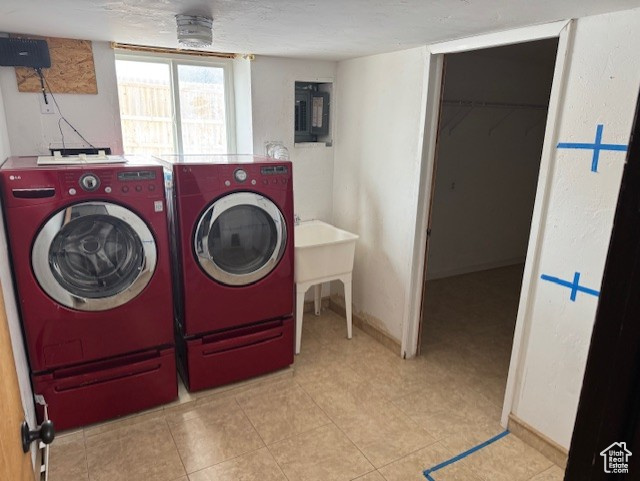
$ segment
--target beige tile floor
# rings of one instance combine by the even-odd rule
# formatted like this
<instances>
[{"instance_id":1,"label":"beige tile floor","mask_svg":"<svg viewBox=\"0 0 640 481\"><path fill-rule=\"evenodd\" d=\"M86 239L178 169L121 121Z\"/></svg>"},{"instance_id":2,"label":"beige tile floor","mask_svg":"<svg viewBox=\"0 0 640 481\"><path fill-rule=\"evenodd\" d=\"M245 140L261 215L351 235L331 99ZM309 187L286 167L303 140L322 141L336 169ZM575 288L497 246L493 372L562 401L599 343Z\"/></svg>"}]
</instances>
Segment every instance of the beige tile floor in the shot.
<instances>
[{"instance_id":1,"label":"beige tile floor","mask_svg":"<svg viewBox=\"0 0 640 481\"><path fill-rule=\"evenodd\" d=\"M425 481L421 472L501 432L499 419L518 295L506 291L519 282L519 268L510 268L430 282L427 306L429 316L423 335L423 356L406 362L355 327L353 340L346 340L345 320L329 310L319 316L305 315L301 355L297 356L294 367L257 380L193 395L181 391L181 401L142 414L60 435L51 448L51 481L144 481L296 481L300 480ZM561 481L563 470L511 434L490 446L431 475L437 481Z\"/></svg>"}]
</instances>

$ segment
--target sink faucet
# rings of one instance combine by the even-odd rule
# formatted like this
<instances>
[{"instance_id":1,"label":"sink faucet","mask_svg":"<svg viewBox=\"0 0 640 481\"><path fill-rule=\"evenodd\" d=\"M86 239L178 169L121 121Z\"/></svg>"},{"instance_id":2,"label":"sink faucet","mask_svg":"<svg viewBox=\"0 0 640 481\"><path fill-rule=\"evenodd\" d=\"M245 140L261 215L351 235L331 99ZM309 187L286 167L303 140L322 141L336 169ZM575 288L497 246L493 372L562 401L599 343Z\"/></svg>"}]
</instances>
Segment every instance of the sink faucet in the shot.
<instances>
[{"instance_id":1,"label":"sink faucet","mask_svg":"<svg viewBox=\"0 0 640 481\"><path fill-rule=\"evenodd\" d=\"M294 223L295 225L299 225L301 221L301 219L299 215L298 214L294 214Z\"/></svg>"}]
</instances>

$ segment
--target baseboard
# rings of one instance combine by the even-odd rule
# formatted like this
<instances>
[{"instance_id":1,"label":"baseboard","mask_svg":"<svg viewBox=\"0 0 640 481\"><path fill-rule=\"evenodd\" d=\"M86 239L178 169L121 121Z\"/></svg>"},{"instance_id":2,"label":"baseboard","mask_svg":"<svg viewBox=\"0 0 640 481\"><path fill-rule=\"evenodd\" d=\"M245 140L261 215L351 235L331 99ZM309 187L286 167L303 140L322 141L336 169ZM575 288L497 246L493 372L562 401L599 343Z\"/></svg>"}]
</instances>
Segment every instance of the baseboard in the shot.
<instances>
[{"instance_id":1,"label":"baseboard","mask_svg":"<svg viewBox=\"0 0 640 481\"><path fill-rule=\"evenodd\" d=\"M467 274L475 272L494 269L516 265L525 263L526 257L517 257L509 259L495 261L469 266L460 267L441 271L431 271L427 270L427 280L433 280Z\"/></svg>"},{"instance_id":2,"label":"baseboard","mask_svg":"<svg viewBox=\"0 0 640 481\"><path fill-rule=\"evenodd\" d=\"M372 325L364 319L356 314L352 313L352 324L357 327L369 335L385 347L392 351L395 355L401 356L401 343L391 336ZM346 311L344 306L337 303L334 299L330 298L329 301L329 309L346 318Z\"/></svg>"},{"instance_id":3,"label":"baseboard","mask_svg":"<svg viewBox=\"0 0 640 481\"><path fill-rule=\"evenodd\" d=\"M43 479L42 475L42 471L41 467L42 467L44 461L42 457L42 452L41 448L36 450L34 465L33 463L34 475L34 481L41 481L41 479ZM48 465L47 468L48 470Z\"/></svg>"},{"instance_id":4,"label":"baseboard","mask_svg":"<svg viewBox=\"0 0 640 481\"><path fill-rule=\"evenodd\" d=\"M551 461L560 467L566 469L568 454L567 450L514 415L510 413L508 424L509 431L521 440L536 449Z\"/></svg>"},{"instance_id":5,"label":"baseboard","mask_svg":"<svg viewBox=\"0 0 640 481\"><path fill-rule=\"evenodd\" d=\"M313 312L314 312L314 301L305 301L303 311L304 313ZM330 298L328 296L321 298L321 308L325 309L329 308L330 304Z\"/></svg>"}]
</instances>

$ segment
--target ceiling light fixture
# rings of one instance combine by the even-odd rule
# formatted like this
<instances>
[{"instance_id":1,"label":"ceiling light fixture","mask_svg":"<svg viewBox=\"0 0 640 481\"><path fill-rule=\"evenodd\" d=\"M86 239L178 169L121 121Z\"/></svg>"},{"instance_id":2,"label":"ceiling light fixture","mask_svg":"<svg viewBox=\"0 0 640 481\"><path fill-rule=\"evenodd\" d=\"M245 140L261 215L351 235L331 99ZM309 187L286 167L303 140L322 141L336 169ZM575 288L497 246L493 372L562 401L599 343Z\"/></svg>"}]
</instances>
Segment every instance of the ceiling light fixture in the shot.
<instances>
[{"instance_id":1,"label":"ceiling light fixture","mask_svg":"<svg viewBox=\"0 0 640 481\"><path fill-rule=\"evenodd\" d=\"M189 47L209 47L212 43L212 25L213 19L205 16L185 15L176 15L177 29L177 37L179 44Z\"/></svg>"}]
</instances>

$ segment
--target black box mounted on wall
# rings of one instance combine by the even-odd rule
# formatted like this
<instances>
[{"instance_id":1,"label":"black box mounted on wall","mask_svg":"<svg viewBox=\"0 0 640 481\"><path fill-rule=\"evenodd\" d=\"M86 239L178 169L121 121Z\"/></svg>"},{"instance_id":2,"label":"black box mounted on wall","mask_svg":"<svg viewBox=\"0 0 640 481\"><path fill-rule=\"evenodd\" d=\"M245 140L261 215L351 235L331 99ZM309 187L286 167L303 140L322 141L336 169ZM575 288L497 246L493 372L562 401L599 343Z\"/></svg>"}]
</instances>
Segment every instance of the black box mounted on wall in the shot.
<instances>
[{"instance_id":1,"label":"black box mounted on wall","mask_svg":"<svg viewBox=\"0 0 640 481\"><path fill-rule=\"evenodd\" d=\"M0 66L18 66L36 68L49 68L51 64L48 45L45 40L1 37L0 40Z\"/></svg>"},{"instance_id":2,"label":"black box mounted on wall","mask_svg":"<svg viewBox=\"0 0 640 481\"><path fill-rule=\"evenodd\" d=\"M324 91L320 91L320 87L327 84L308 82L295 82L295 102L294 125L294 140L296 143L301 142L319 142L323 136L329 136L329 120L330 98L329 92Z\"/></svg>"}]
</instances>

